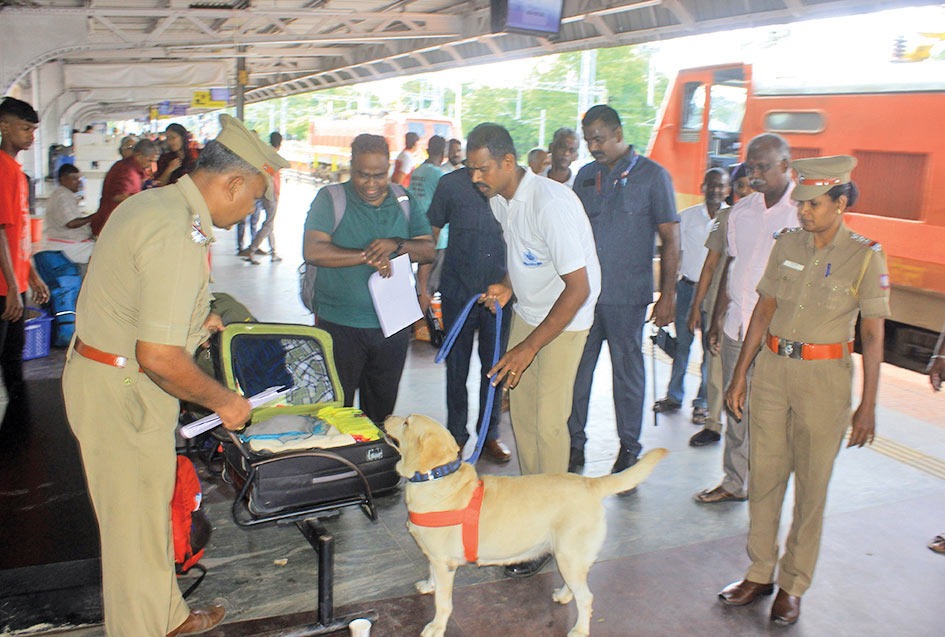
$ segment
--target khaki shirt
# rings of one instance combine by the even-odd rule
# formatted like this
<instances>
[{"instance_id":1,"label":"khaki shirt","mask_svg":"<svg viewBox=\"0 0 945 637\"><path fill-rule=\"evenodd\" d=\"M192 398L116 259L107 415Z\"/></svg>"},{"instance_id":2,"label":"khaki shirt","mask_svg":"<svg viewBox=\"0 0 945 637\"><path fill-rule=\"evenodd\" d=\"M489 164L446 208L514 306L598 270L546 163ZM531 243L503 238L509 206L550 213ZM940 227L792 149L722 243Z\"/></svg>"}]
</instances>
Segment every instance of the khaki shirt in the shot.
<instances>
[{"instance_id":1,"label":"khaki shirt","mask_svg":"<svg viewBox=\"0 0 945 637\"><path fill-rule=\"evenodd\" d=\"M209 336L203 326L209 312L209 244L213 237L212 220L204 199L188 175L175 184L137 194L123 202L110 218L97 243L77 303L76 333L84 343L109 353L134 359L136 341L184 347L191 353Z\"/></svg>"},{"instance_id":2,"label":"khaki shirt","mask_svg":"<svg viewBox=\"0 0 945 637\"><path fill-rule=\"evenodd\" d=\"M853 339L855 321L859 313L865 318L885 318L890 316L889 299L889 280L885 256L879 244L852 232L843 223L829 245L819 250L815 248L813 234L796 228L779 234L757 291L760 295L777 298L777 307L768 330L772 335L805 343L842 343Z\"/></svg>"},{"instance_id":3,"label":"khaki shirt","mask_svg":"<svg viewBox=\"0 0 945 637\"><path fill-rule=\"evenodd\" d=\"M727 245L727 237L728 219L732 208L726 207L719 210L715 217L705 244L706 248L721 255L708 289L701 309L711 317L720 285L723 271L728 254Z\"/></svg>"}]
</instances>

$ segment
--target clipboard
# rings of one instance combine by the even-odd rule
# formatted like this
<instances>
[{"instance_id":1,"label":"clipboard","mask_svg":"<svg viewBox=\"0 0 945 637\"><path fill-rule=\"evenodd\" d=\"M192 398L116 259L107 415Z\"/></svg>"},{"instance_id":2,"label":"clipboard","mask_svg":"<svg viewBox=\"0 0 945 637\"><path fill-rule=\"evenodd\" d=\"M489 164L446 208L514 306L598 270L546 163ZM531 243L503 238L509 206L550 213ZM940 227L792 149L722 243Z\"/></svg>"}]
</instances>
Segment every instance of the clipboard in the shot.
<instances>
[{"instance_id":1,"label":"clipboard","mask_svg":"<svg viewBox=\"0 0 945 637\"><path fill-rule=\"evenodd\" d=\"M368 278L368 287L381 328L385 338L398 332L422 318L422 314L413 282L409 255L403 254L390 261L391 277L383 278L377 271Z\"/></svg>"}]
</instances>

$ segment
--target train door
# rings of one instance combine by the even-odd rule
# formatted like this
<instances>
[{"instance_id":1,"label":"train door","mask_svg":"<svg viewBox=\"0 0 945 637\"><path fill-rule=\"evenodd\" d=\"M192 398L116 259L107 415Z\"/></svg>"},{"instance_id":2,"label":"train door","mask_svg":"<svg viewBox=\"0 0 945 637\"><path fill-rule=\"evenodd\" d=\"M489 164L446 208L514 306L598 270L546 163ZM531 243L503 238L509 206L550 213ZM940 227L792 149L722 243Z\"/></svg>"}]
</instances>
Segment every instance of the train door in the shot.
<instances>
[{"instance_id":1,"label":"train door","mask_svg":"<svg viewBox=\"0 0 945 637\"><path fill-rule=\"evenodd\" d=\"M705 170L715 166L728 167L737 162L741 153L742 129L750 79L748 66L739 64L680 71L663 107L661 122L652 139L648 155L671 173L677 194L677 204L681 209L701 201L700 187Z\"/></svg>"}]
</instances>

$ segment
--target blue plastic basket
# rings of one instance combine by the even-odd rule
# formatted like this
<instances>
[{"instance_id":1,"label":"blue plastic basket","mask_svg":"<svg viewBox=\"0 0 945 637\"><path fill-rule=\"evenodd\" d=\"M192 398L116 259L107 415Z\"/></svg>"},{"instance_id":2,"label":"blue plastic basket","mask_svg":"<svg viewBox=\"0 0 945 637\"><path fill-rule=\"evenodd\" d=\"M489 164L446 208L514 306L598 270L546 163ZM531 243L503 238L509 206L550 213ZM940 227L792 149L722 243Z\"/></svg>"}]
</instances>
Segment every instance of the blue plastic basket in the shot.
<instances>
[{"instance_id":1,"label":"blue plastic basket","mask_svg":"<svg viewBox=\"0 0 945 637\"><path fill-rule=\"evenodd\" d=\"M50 354L52 324L54 319L38 308L29 307L25 309L30 316L25 321L25 339L23 355L23 360L30 360L47 356Z\"/></svg>"}]
</instances>

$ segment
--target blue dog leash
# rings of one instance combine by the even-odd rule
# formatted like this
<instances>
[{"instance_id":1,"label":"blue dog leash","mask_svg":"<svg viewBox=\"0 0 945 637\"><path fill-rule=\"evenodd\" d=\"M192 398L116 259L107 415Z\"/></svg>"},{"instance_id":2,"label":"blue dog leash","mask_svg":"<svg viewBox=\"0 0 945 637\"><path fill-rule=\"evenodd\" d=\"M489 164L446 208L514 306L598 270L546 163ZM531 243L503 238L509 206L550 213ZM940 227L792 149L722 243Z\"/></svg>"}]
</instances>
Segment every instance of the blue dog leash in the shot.
<instances>
[{"instance_id":1,"label":"blue dog leash","mask_svg":"<svg viewBox=\"0 0 945 637\"><path fill-rule=\"evenodd\" d=\"M451 326L442 346L436 355L435 362L440 364L446 358L471 311L481 295L477 294L470 298L452 326ZM479 429L476 446L470 456L463 461L473 464L479 459L485 441L494 401L496 387L490 382L487 392L485 407ZM495 307L496 335L492 364L494 368L500 357L500 349L502 317L502 307L496 302Z\"/></svg>"}]
</instances>

